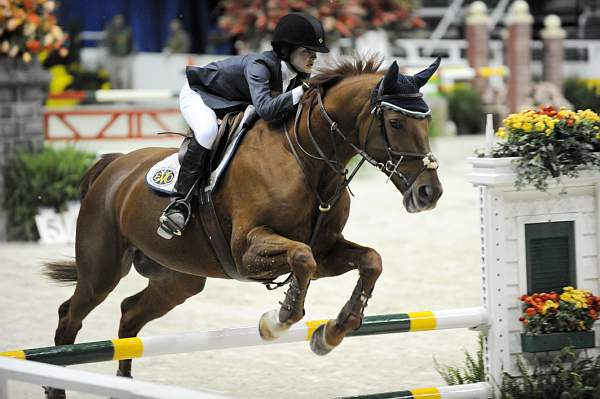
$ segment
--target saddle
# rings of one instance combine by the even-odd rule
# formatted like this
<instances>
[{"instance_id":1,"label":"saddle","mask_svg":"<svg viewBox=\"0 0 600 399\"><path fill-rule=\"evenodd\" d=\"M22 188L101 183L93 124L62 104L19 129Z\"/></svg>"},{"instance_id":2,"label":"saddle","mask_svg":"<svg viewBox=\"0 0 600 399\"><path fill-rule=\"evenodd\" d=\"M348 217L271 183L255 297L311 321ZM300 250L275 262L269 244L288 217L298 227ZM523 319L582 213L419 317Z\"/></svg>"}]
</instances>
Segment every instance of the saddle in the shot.
<instances>
[{"instance_id":1,"label":"saddle","mask_svg":"<svg viewBox=\"0 0 600 399\"><path fill-rule=\"evenodd\" d=\"M209 173L204 173L205 177L198 181L192 189L194 195L197 199L198 205L190 208L196 209L204 231L225 273L232 279L251 281L239 274L228 242L224 234L212 200L212 194L239 146L245 134L260 117L251 106L244 111L231 112L224 116L219 126L218 132L205 168ZM193 135L189 133L181 146L179 152L172 154L151 168L146 177L146 184L156 191L169 195L176 195L173 190L179 169L179 160L185 153Z\"/></svg>"},{"instance_id":2,"label":"saddle","mask_svg":"<svg viewBox=\"0 0 600 399\"><path fill-rule=\"evenodd\" d=\"M218 131L205 168L211 172L214 172L223 158L229 143L233 136L240 126L244 115L244 111L236 111L228 113L224 116L219 125ZM190 141L193 137L193 132L189 130L179 150L178 155L179 160L181 160L186 152Z\"/></svg>"},{"instance_id":3,"label":"saddle","mask_svg":"<svg viewBox=\"0 0 600 399\"><path fill-rule=\"evenodd\" d=\"M206 163L203 167L206 172L204 179L196 184L195 191L202 189L208 184L213 191L220 177L226 169L245 133L258 119L258 115L252 110L230 112L222 118L214 144ZM146 176L145 182L148 187L162 195L175 196L174 186L179 172L179 162L186 152L190 141L193 137L193 133L189 131L183 141L178 153L173 153L150 168Z\"/></svg>"}]
</instances>

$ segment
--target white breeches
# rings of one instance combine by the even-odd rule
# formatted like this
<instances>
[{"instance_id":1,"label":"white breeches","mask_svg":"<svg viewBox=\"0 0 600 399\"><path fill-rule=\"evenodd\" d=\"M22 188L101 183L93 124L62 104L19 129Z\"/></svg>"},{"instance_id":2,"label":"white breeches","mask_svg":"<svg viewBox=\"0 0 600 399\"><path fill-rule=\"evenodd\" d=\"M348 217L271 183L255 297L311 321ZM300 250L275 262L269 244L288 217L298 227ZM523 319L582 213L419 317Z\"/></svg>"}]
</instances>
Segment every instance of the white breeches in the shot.
<instances>
[{"instance_id":1,"label":"white breeches","mask_svg":"<svg viewBox=\"0 0 600 399\"><path fill-rule=\"evenodd\" d=\"M188 82L185 82L179 94L179 101L180 109L184 119L193 132L196 140L199 144L208 149L211 149L217 134L218 129L217 122L217 117L214 111L205 105L200 95L190 88Z\"/></svg>"}]
</instances>

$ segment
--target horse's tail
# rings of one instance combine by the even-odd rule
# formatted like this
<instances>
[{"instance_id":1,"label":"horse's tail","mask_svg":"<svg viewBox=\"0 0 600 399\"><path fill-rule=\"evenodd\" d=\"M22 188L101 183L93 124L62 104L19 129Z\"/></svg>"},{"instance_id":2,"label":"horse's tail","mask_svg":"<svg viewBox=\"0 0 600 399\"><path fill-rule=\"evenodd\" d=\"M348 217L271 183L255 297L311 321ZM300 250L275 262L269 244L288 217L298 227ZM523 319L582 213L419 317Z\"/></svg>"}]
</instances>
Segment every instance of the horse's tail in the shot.
<instances>
[{"instance_id":1,"label":"horse's tail","mask_svg":"<svg viewBox=\"0 0 600 399\"><path fill-rule=\"evenodd\" d=\"M69 285L77 281L78 274L77 273L77 266L75 261L64 261L62 262L49 262L44 264L45 269L44 274L51 279L64 284Z\"/></svg>"},{"instance_id":2,"label":"horse's tail","mask_svg":"<svg viewBox=\"0 0 600 399\"><path fill-rule=\"evenodd\" d=\"M103 154L99 160L89 169L83 177L80 182L79 191L80 200L84 199L91 186L96 179L107 166L113 161L123 155L122 153L110 153L108 154Z\"/></svg>"},{"instance_id":3,"label":"horse's tail","mask_svg":"<svg viewBox=\"0 0 600 399\"><path fill-rule=\"evenodd\" d=\"M56 262L48 262L44 264L44 274L51 279L61 283L69 285L76 282L78 278L77 267L76 261L58 261ZM93 183L106 167L113 161L124 154L119 153L112 153L108 154L103 154L97 162L91 166L82 178L79 187L79 192L80 200L84 199Z\"/></svg>"}]
</instances>

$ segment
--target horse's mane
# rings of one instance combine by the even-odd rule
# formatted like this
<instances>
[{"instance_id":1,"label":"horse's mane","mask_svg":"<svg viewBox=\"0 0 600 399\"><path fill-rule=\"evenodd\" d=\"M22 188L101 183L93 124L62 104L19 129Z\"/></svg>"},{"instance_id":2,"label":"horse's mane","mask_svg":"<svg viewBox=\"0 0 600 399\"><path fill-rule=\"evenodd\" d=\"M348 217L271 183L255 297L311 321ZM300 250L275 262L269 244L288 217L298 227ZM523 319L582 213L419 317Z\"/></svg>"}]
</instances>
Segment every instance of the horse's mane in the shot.
<instances>
[{"instance_id":1,"label":"horse's mane","mask_svg":"<svg viewBox=\"0 0 600 399\"><path fill-rule=\"evenodd\" d=\"M324 88L329 87L346 77L363 74L377 73L383 62L383 57L379 54L372 54L365 56L359 54L355 54L351 56L340 58L335 58L326 65L318 68L316 75L309 80L311 86L319 86Z\"/></svg>"},{"instance_id":2,"label":"horse's mane","mask_svg":"<svg viewBox=\"0 0 600 399\"><path fill-rule=\"evenodd\" d=\"M383 56L377 53L366 55L356 53L350 56L335 58L317 69L317 74L309 79L310 89L303 98L302 102L306 101L311 102L317 91L325 91L329 88L345 78L356 75L377 73L383 62Z\"/></svg>"}]
</instances>

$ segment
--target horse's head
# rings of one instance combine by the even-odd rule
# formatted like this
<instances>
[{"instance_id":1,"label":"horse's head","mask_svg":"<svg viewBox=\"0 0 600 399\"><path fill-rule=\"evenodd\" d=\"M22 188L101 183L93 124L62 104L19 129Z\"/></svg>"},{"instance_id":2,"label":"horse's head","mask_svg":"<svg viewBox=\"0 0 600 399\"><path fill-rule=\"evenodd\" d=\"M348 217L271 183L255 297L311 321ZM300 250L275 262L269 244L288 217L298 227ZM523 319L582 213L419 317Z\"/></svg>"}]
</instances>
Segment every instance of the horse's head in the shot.
<instances>
[{"instance_id":1,"label":"horse's head","mask_svg":"<svg viewBox=\"0 0 600 399\"><path fill-rule=\"evenodd\" d=\"M434 208L443 190L437 175L437 161L431 152L428 137L431 112L418 89L426 84L441 63L439 57L431 66L412 76L400 74L395 61L372 91L370 107L371 115L362 121L361 138L362 146L367 154L376 160L380 168L403 194L404 198L403 203L408 212L412 213Z\"/></svg>"}]
</instances>

